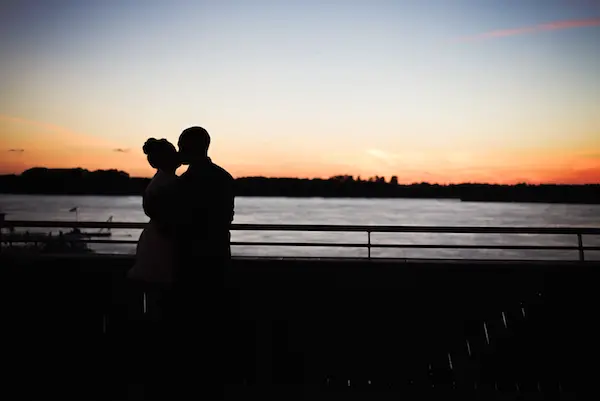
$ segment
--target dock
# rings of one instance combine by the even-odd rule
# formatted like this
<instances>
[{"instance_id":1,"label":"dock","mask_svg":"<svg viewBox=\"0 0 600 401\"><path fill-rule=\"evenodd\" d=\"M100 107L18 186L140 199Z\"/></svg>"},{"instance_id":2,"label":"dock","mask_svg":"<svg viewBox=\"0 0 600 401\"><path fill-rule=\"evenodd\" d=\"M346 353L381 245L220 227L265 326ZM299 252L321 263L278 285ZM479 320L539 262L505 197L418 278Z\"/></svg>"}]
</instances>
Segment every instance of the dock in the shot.
<instances>
[{"instance_id":1,"label":"dock","mask_svg":"<svg viewBox=\"0 0 600 401\"><path fill-rule=\"evenodd\" d=\"M229 356L226 396L231 399L399 399L403 397L445 399L586 399L597 394L599 329L596 320L599 302L600 262L587 260L580 253L595 248L582 246L581 241L573 248L573 261L413 260L366 258L285 258L235 257L225 279L225 298L235 312L231 343L236 345L234 354ZM142 329L153 324L144 293L125 292L125 274L135 261L132 255L56 254L26 256L0 252L0 267L4 345L4 391L30 399L127 399L131 373L124 361L131 341L126 329L133 319ZM573 235L600 235L600 229L564 229Z\"/></svg>"}]
</instances>

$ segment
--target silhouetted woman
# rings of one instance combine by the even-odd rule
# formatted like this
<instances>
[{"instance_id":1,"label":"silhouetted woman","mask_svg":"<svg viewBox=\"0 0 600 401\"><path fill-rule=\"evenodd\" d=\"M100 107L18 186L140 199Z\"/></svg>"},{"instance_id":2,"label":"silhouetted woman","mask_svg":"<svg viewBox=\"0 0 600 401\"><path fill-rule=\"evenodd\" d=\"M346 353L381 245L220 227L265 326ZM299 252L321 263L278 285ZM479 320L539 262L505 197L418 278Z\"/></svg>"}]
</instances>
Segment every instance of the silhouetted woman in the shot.
<instances>
[{"instance_id":1,"label":"silhouetted woman","mask_svg":"<svg viewBox=\"0 0 600 401\"><path fill-rule=\"evenodd\" d=\"M169 287L173 280L174 260L174 246L172 238L165 233L166 227L160 227L157 222L150 220L149 224L143 231L139 239L136 252L136 261L134 266L129 272L129 278L145 283L151 286ZM143 151L147 156L149 164L158 170L143 194L144 198L157 197L161 190L165 190L177 179L176 170L180 166L178 154L173 144L164 139L158 140L151 138L143 145Z\"/></svg>"},{"instance_id":2,"label":"silhouetted woman","mask_svg":"<svg viewBox=\"0 0 600 401\"><path fill-rule=\"evenodd\" d=\"M145 398L152 396L162 398L160 394L167 381L168 372L172 368L165 359L170 349L168 342L164 336L166 328L164 318L169 309L171 287L174 281L175 255L175 242L168 228L151 219L141 235L137 245L135 266L127 273L131 281L130 324L131 343L129 349L131 353L131 363L130 372L135 386L129 389L137 394L130 394L131 398ZM160 196L161 192L169 190L169 186L177 179L176 170L180 166L178 154L173 144L164 139L149 138L143 147L149 163L157 171L143 195L145 202L152 198Z\"/></svg>"}]
</instances>

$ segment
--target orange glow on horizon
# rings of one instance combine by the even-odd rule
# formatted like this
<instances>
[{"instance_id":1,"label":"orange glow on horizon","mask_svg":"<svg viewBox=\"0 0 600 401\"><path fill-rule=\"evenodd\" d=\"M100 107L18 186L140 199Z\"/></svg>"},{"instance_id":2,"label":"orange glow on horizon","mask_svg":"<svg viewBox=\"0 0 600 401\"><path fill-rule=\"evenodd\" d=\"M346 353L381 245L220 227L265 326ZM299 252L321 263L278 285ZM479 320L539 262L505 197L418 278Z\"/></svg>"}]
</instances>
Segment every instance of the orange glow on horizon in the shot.
<instances>
[{"instance_id":1,"label":"orange glow on horizon","mask_svg":"<svg viewBox=\"0 0 600 401\"><path fill-rule=\"evenodd\" d=\"M395 174L381 174L374 170L357 167L345 170L336 167L318 166L278 166L260 165L252 166L221 163L214 161L226 169L235 177L250 177L255 176L272 177L327 178L338 175L349 175L366 179L377 175L389 178L393 175L397 175L399 183L408 184L419 182L437 183L441 184L473 182L496 184L513 184L525 182L531 184L589 184L600 183L600 160L596 161L594 166L583 168L551 168L543 167L528 169L501 167L487 169L467 168L458 168L453 170L405 171L400 170ZM83 155L76 157L72 155L68 158L57 155L35 158L35 162L17 159L23 155L15 155L0 162L0 174L19 174L26 169L34 167L61 168L72 168L81 167L89 170L108 169L116 169L125 171L133 177L151 177L155 171L145 161L142 154L111 159L105 155L98 155L94 157ZM178 172L184 172L184 167Z\"/></svg>"},{"instance_id":2,"label":"orange glow on horizon","mask_svg":"<svg viewBox=\"0 0 600 401\"><path fill-rule=\"evenodd\" d=\"M443 184L469 182L512 184L523 182L534 184L545 183L586 184L600 183L600 148L593 143L580 144L576 147L535 150L511 149L495 149L486 151L454 152L443 147L422 149L406 150L402 153L392 153L378 149L369 149L358 152L332 153L312 153L271 151L267 148L262 149L260 154L245 154L243 149L235 147L226 149L217 142L211 150L211 156L215 162L225 168L235 177L261 176L272 177L327 178L338 175L348 175L365 178L376 176L390 177L396 175L400 183L426 182ZM63 127L0 115L0 174L18 174L29 168L36 167L59 168L114 169L123 170L135 177L151 177L154 173L141 149L123 149L109 141L72 131Z\"/></svg>"}]
</instances>

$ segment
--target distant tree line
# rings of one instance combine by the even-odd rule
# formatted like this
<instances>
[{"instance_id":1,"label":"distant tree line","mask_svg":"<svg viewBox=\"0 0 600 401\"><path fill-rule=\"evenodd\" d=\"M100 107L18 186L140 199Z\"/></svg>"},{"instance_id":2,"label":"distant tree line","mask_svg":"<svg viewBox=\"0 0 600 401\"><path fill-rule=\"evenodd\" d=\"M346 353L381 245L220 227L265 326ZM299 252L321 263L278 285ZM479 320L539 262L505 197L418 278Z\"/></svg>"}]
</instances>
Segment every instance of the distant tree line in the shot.
<instances>
[{"instance_id":1,"label":"distant tree line","mask_svg":"<svg viewBox=\"0 0 600 401\"><path fill-rule=\"evenodd\" d=\"M424 183L418 183L406 185L398 184L398 177L393 177L388 181L383 177L374 177L366 179L357 178L347 175L343 175L324 179L245 177L236 179L236 196L293 197L402 198L448 198L469 201L537 202L583 203L600 204L600 184L580 185L530 185L526 184L504 185L469 183L444 185ZM112 170L60 169L32 168L19 175L0 175L0 193L27 194L102 195L141 195L150 181L150 178L135 178L122 171Z\"/></svg>"}]
</instances>

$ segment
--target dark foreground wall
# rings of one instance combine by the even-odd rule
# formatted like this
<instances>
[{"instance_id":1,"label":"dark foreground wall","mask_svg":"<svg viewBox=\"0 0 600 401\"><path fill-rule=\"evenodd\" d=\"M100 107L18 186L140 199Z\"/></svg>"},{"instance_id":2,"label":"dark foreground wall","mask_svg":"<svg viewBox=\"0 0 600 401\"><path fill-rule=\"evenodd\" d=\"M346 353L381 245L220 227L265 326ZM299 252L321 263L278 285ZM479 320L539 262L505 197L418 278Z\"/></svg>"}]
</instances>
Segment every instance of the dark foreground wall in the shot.
<instances>
[{"instance_id":1,"label":"dark foreground wall","mask_svg":"<svg viewBox=\"0 0 600 401\"><path fill-rule=\"evenodd\" d=\"M397 398L402 395L477 398L500 395L502 399L587 398L594 389L599 363L597 319L599 264L547 264L457 264L350 261L343 262L287 260L236 259L227 279L227 298L234 307L229 309L238 325L228 340L236 352L229 356L228 391L230 398L251 397L278 399L353 396ZM71 257L17 260L0 256L3 386L4 398L123 399L132 391L128 384L133 374L129 363L132 345L152 329L152 313L143 314L141 302L134 306L124 285L124 273L134 261L129 257ZM138 325L133 337L126 329L133 321ZM132 299L142 301L138 293Z\"/></svg>"}]
</instances>

